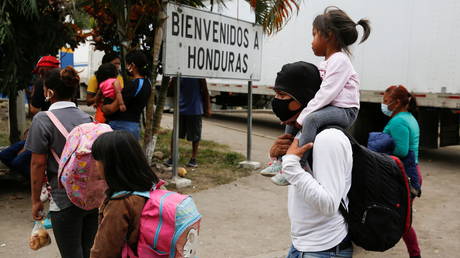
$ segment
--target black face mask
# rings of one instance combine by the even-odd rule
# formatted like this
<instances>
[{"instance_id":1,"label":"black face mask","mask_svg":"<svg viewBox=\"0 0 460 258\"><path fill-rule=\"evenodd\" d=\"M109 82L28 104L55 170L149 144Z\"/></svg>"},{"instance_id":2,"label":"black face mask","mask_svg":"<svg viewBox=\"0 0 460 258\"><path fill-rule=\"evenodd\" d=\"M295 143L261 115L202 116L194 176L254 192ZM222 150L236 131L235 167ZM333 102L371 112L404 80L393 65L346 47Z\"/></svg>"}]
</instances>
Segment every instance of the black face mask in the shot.
<instances>
[{"instance_id":1,"label":"black face mask","mask_svg":"<svg viewBox=\"0 0 460 258\"><path fill-rule=\"evenodd\" d=\"M272 103L272 109L276 116L283 122L288 120L298 113L301 109L301 108L298 109L293 111L289 110L289 105L291 101L295 101L292 99L283 100L281 99L273 98Z\"/></svg>"}]
</instances>

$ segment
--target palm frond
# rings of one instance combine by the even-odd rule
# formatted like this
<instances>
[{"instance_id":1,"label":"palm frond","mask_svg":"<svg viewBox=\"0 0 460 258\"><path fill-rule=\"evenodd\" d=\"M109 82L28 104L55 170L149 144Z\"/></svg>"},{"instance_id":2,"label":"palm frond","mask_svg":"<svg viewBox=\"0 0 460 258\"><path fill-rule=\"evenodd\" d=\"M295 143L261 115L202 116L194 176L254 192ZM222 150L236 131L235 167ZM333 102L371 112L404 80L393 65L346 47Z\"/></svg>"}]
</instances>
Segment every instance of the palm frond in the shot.
<instances>
[{"instance_id":1,"label":"palm frond","mask_svg":"<svg viewBox=\"0 0 460 258\"><path fill-rule=\"evenodd\" d=\"M5 9L7 5L11 6L19 13L27 17L38 17L39 13L39 9L37 4L37 0L3 0L1 6L0 10L1 9Z\"/></svg>"},{"instance_id":2,"label":"palm frond","mask_svg":"<svg viewBox=\"0 0 460 258\"><path fill-rule=\"evenodd\" d=\"M277 32L283 28L283 27L293 14L295 12L297 15L299 8L300 4L302 0L247 0L255 12L256 18L256 23L262 25L266 33L270 35Z\"/></svg>"},{"instance_id":3,"label":"palm frond","mask_svg":"<svg viewBox=\"0 0 460 258\"><path fill-rule=\"evenodd\" d=\"M179 5L184 5L192 7L199 8L205 7L204 2L205 1L199 0L178 0L174 1L169 1L175 3ZM224 0L213 0L217 2L215 3L212 0L211 3L213 5L218 3L218 2L222 2L222 4Z\"/></svg>"}]
</instances>

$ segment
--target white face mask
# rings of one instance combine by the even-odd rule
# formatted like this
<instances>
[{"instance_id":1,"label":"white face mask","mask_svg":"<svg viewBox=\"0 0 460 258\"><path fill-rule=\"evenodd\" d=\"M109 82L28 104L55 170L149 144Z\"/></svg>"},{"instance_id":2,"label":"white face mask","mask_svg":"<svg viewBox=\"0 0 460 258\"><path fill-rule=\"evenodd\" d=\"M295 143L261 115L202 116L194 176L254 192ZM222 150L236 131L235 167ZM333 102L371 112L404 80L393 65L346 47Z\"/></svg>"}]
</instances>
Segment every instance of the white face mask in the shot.
<instances>
[{"instance_id":1,"label":"white face mask","mask_svg":"<svg viewBox=\"0 0 460 258\"><path fill-rule=\"evenodd\" d=\"M54 93L52 90L47 90L47 93L45 97L45 102L49 102L52 97L53 97Z\"/></svg>"},{"instance_id":2,"label":"white face mask","mask_svg":"<svg viewBox=\"0 0 460 258\"><path fill-rule=\"evenodd\" d=\"M393 111L389 110L388 106L387 104L383 104L382 102L381 106L381 110L384 115L391 117L393 113Z\"/></svg>"}]
</instances>

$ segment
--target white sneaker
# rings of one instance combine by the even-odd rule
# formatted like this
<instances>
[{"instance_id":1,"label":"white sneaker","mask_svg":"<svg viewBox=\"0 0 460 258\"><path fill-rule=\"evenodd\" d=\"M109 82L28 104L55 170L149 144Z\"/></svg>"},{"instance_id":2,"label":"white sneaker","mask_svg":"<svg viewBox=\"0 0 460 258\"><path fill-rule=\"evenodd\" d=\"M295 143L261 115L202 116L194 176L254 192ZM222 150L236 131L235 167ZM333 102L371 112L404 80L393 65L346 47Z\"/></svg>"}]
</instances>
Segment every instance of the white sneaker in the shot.
<instances>
[{"instance_id":1,"label":"white sneaker","mask_svg":"<svg viewBox=\"0 0 460 258\"><path fill-rule=\"evenodd\" d=\"M275 175L276 176L271 177L271 181L275 184L279 186L286 186L291 184L286 180L286 179L282 173L279 173Z\"/></svg>"},{"instance_id":2,"label":"white sneaker","mask_svg":"<svg viewBox=\"0 0 460 258\"><path fill-rule=\"evenodd\" d=\"M269 166L260 171L260 174L267 177L272 177L279 173L282 169L282 164L280 160L274 160Z\"/></svg>"}]
</instances>

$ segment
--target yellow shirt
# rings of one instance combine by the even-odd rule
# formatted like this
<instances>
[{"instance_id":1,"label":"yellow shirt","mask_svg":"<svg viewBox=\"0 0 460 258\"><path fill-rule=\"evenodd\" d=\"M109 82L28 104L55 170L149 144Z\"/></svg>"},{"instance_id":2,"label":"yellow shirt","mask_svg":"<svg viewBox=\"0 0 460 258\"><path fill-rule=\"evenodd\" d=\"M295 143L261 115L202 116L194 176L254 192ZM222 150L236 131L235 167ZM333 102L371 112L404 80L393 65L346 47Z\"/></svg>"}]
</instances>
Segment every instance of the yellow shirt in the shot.
<instances>
[{"instance_id":1,"label":"yellow shirt","mask_svg":"<svg viewBox=\"0 0 460 258\"><path fill-rule=\"evenodd\" d=\"M88 83L87 92L95 94L97 93L99 86L98 82L95 75L92 75L88 81ZM120 75L118 75L117 78L118 82L119 81L122 88L124 87L123 81L123 77Z\"/></svg>"}]
</instances>

